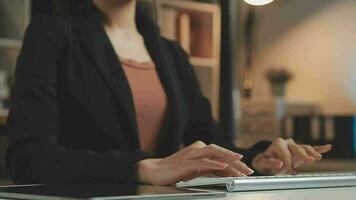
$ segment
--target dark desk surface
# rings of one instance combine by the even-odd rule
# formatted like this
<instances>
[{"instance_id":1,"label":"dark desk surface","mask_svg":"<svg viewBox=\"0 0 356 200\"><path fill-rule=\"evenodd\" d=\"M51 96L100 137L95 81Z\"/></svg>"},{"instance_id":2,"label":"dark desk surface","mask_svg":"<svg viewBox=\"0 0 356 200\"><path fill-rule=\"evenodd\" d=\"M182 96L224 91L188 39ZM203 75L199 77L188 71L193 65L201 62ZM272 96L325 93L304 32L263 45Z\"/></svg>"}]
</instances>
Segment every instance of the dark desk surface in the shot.
<instances>
[{"instance_id":1,"label":"dark desk surface","mask_svg":"<svg viewBox=\"0 0 356 200\"><path fill-rule=\"evenodd\" d=\"M248 192L244 192L228 193L225 199L230 200L288 200L356 200L356 187L339 187L337 188L331 188L309 189L285 190L268 191Z\"/></svg>"},{"instance_id":2,"label":"dark desk surface","mask_svg":"<svg viewBox=\"0 0 356 200\"><path fill-rule=\"evenodd\" d=\"M40 195L57 194L63 198L54 198L57 200L67 200L66 196L71 196L70 200L81 199L88 199L92 196L100 196L104 197L117 196L119 190L125 194L134 194L138 192L141 194L153 195L158 194L173 194L171 193L179 194L187 191L171 187L142 186L111 184L103 184L99 183L88 185L84 184L74 185L57 185L36 187L20 188L15 189L13 188L6 188L0 187L0 193L8 192L8 194L13 194L14 192L22 194L42 194ZM317 200L315 199L324 200L334 200L338 199L343 200L356 200L356 187L337 187L335 188L305 189L287 190L264 191L236 192L221 194L223 190L219 190L220 195L209 197L200 196L199 199L209 199L243 200L290 200ZM149 199L194 199L189 196L181 197L182 198L177 197L159 198L157 196ZM31 199L42 200L51 200L44 195L41 199L37 197ZM110 199L112 200L118 198L91 198L98 200ZM139 197L134 199L140 199ZM218 191L216 190L210 190L213 191Z\"/></svg>"},{"instance_id":3,"label":"dark desk surface","mask_svg":"<svg viewBox=\"0 0 356 200\"><path fill-rule=\"evenodd\" d=\"M197 190L180 189L175 187L164 187L141 185L126 185L114 183L104 183L98 182L96 183L81 183L71 184L49 185L39 185L0 187L0 197L5 198L47 200L57 200L61 199L65 200L69 199L73 200L92 199L142 199L145 195L146 199L193 199L200 198L198 199L207 198L224 198L226 195L224 191L216 192L199 191Z\"/></svg>"}]
</instances>

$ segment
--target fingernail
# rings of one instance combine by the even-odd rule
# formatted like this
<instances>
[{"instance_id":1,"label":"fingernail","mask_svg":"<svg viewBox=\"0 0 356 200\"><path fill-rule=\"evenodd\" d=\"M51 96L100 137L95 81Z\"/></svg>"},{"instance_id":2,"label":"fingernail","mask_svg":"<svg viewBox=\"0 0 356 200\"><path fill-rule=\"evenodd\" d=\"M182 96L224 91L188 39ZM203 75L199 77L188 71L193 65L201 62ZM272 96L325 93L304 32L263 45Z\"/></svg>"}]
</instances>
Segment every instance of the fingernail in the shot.
<instances>
[{"instance_id":1,"label":"fingernail","mask_svg":"<svg viewBox=\"0 0 356 200\"><path fill-rule=\"evenodd\" d=\"M297 174L295 170L290 170L289 174L290 173L292 175L296 175Z\"/></svg>"},{"instance_id":2,"label":"fingernail","mask_svg":"<svg viewBox=\"0 0 356 200\"><path fill-rule=\"evenodd\" d=\"M247 168L248 172L248 175L250 175L254 173L254 170L250 169L252 168Z\"/></svg>"},{"instance_id":3,"label":"fingernail","mask_svg":"<svg viewBox=\"0 0 356 200\"><path fill-rule=\"evenodd\" d=\"M239 159L243 158L243 155L239 154L240 153L235 153L235 157L239 158Z\"/></svg>"},{"instance_id":4,"label":"fingernail","mask_svg":"<svg viewBox=\"0 0 356 200\"><path fill-rule=\"evenodd\" d=\"M281 161L280 163L276 164L275 168L277 169L281 169L283 165L283 163Z\"/></svg>"}]
</instances>

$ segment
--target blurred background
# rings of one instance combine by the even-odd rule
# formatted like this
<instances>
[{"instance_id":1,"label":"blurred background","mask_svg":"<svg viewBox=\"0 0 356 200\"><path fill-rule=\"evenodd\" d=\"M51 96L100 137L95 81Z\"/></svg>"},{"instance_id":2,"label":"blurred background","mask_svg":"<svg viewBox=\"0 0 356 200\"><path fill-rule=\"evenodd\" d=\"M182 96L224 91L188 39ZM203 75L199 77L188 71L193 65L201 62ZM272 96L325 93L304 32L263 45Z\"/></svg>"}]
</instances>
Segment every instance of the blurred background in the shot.
<instances>
[{"instance_id":1,"label":"blurred background","mask_svg":"<svg viewBox=\"0 0 356 200\"><path fill-rule=\"evenodd\" d=\"M352 0L191 0L139 0L140 3L160 26L162 35L170 39L178 41L189 55L201 85L203 92L210 100L214 117L232 140L239 146L247 147L260 140L272 140L277 137L293 138L297 141L314 145L326 143L334 144L333 151L326 155L326 159L314 165L302 167L301 171L343 171L356 170L356 34L356 25L353 21L356 17L356 1ZM84 0L0 0L0 156L0 175L4 183L8 182L4 168L4 154L8 143L4 130L9 104L9 96L14 79L14 71L25 31L33 16L41 14L69 14Z\"/></svg>"}]
</instances>

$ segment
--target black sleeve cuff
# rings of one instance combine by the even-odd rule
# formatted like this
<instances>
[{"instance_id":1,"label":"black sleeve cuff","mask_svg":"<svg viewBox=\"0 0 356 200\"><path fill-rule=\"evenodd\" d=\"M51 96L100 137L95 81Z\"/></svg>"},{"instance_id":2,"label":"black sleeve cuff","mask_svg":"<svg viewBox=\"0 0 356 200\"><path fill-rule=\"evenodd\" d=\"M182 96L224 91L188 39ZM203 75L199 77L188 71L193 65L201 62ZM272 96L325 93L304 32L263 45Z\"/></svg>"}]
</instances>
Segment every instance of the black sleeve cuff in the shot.
<instances>
[{"instance_id":1,"label":"black sleeve cuff","mask_svg":"<svg viewBox=\"0 0 356 200\"><path fill-rule=\"evenodd\" d=\"M91 179L96 180L109 180L116 181L124 183L129 183L138 184L139 182L137 163L142 160L155 157L153 155L146 152L140 151L133 152L129 153L125 153L118 151L108 151L100 157L101 160L94 163L91 168Z\"/></svg>"},{"instance_id":2,"label":"black sleeve cuff","mask_svg":"<svg viewBox=\"0 0 356 200\"><path fill-rule=\"evenodd\" d=\"M256 172L252 175L254 176L261 175L254 169L253 169L252 165L252 161L256 155L265 151L270 146L272 142L268 141L262 141L257 143L245 151L244 156L242 159L243 162L255 171Z\"/></svg>"}]
</instances>

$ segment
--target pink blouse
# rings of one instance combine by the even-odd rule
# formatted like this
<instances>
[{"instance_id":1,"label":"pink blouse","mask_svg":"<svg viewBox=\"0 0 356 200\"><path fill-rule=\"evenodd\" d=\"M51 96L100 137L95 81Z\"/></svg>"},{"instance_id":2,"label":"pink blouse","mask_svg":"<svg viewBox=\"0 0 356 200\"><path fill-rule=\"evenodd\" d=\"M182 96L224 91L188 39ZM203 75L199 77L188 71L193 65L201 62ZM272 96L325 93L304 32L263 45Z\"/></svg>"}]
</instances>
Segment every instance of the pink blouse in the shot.
<instances>
[{"instance_id":1,"label":"pink blouse","mask_svg":"<svg viewBox=\"0 0 356 200\"><path fill-rule=\"evenodd\" d=\"M130 86L133 97L135 107L136 117L138 127L139 137L141 148L143 151L153 152L155 147L158 135L160 131L161 126L164 119L167 107L167 98L164 90L157 73L156 68L153 62L147 62L141 63L128 59L120 58L122 65Z\"/></svg>"}]
</instances>

